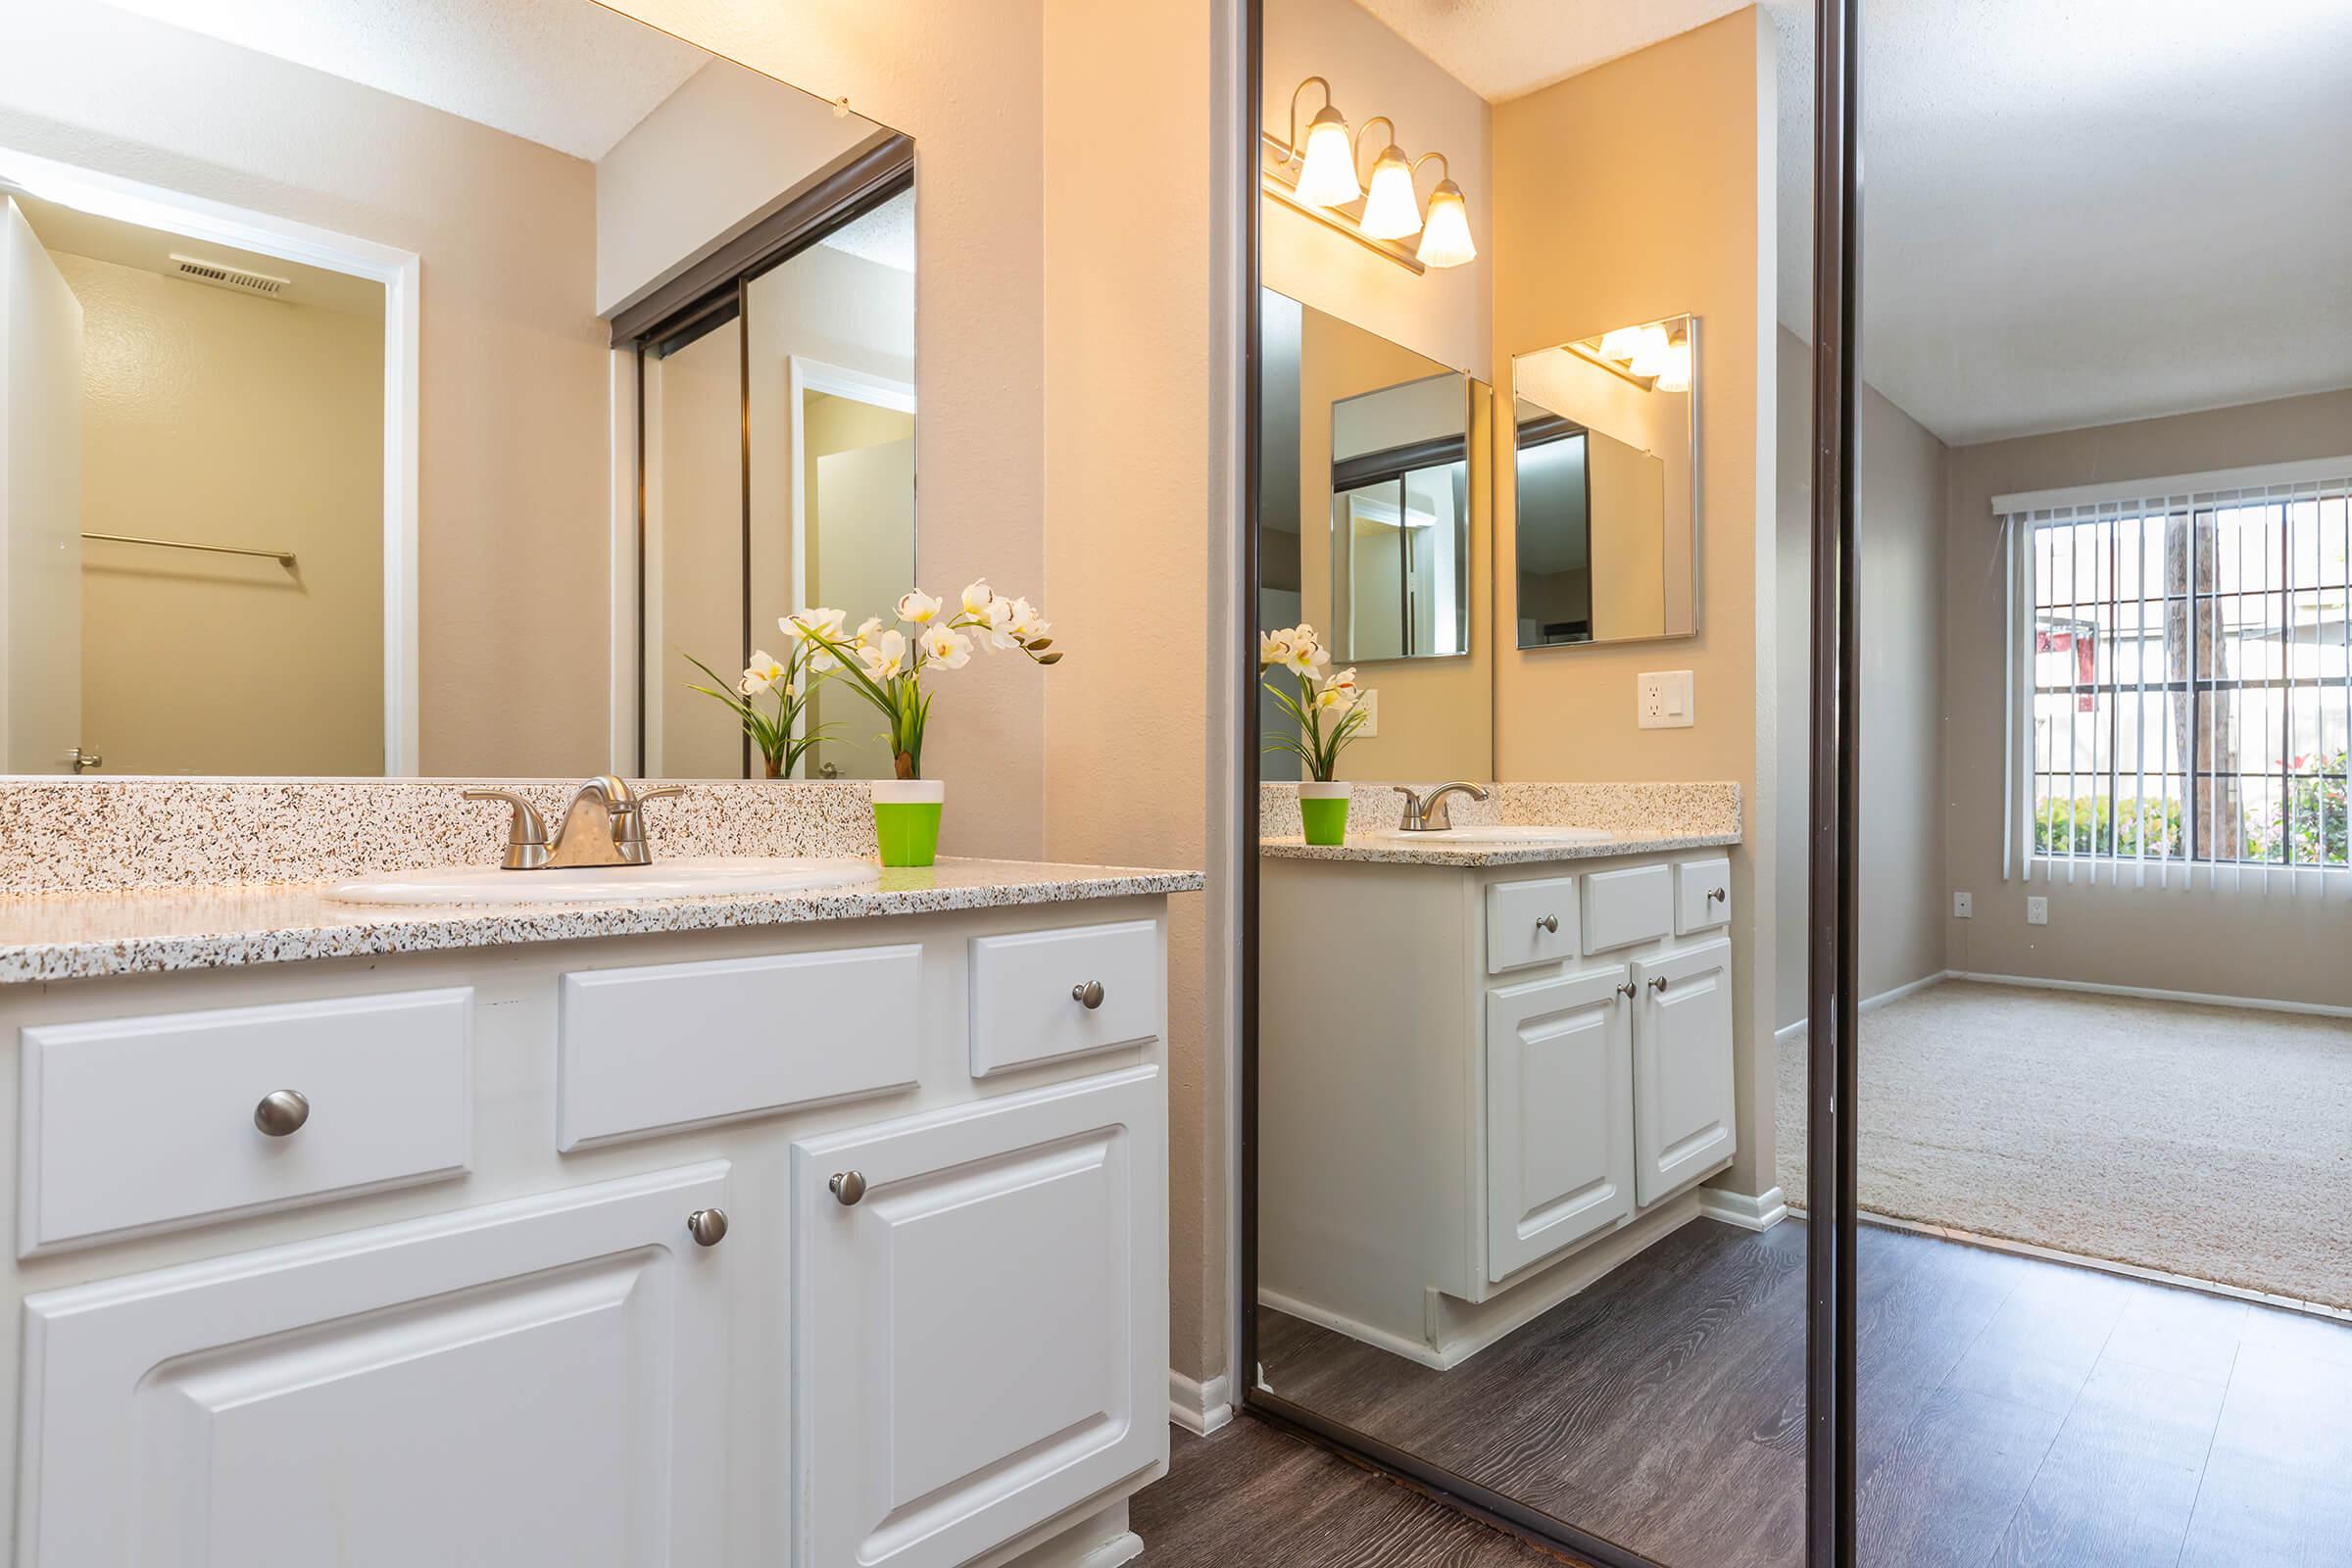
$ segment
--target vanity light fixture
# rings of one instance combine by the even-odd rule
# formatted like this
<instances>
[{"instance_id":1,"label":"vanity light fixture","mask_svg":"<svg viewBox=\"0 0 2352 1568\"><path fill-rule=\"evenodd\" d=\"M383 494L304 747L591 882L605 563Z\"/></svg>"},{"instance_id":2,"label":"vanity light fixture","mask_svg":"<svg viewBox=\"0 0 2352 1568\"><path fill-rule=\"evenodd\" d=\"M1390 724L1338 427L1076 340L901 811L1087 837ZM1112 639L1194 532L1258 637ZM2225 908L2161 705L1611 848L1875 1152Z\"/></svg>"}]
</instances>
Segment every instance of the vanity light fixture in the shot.
<instances>
[{"instance_id":1,"label":"vanity light fixture","mask_svg":"<svg viewBox=\"0 0 2352 1568\"><path fill-rule=\"evenodd\" d=\"M1691 390L1692 351L1688 329L1670 333L1666 323L1656 322L1613 329L1597 337L1568 343L1565 347L1580 358L1647 391L1684 394Z\"/></svg>"},{"instance_id":2,"label":"vanity light fixture","mask_svg":"<svg viewBox=\"0 0 2352 1568\"><path fill-rule=\"evenodd\" d=\"M1359 176L1360 133L1351 137L1346 118L1337 110L1328 79L1309 75L1293 93L1287 137L1263 132L1267 164L1261 172L1267 192L1414 272L1465 265L1478 255L1468 224L1466 199L1442 152L1411 158L1396 141L1395 121L1381 115L1364 122L1364 132L1379 124L1388 127L1387 144L1374 160L1368 185ZM1439 160L1443 176L1431 194L1425 219L1414 179L1422 164ZM1309 87L1320 88L1325 104L1308 122L1302 143L1298 123L1300 102ZM1417 232L1422 236L1417 249L1408 249L1404 242Z\"/></svg>"},{"instance_id":3,"label":"vanity light fixture","mask_svg":"<svg viewBox=\"0 0 2352 1568\"><path fill-rule=\"evenodd\" d=\"M1692 355L1689 338L1687 334L1672 338L1667 349L1664 364L1656 379L1654 390L1671 393L1688 393L1691 387Z\"/></svg>"},{"instance_id":4,"label":"vanity light fixture","mask_svg":"<svg viewBox=\"0 0 2352 1568\"><path fill-rule=\"evenodd\" d=\"M1422 229L1422 220L1413 181L1413 164L1393 138L1375 160L1358 226L1373 239L1400 240ZM1396 124L1386 117L1376 117L1363 127L1368 132L1373 124L1387 123L1393 137Z\"/></svg>"}]
</instances>

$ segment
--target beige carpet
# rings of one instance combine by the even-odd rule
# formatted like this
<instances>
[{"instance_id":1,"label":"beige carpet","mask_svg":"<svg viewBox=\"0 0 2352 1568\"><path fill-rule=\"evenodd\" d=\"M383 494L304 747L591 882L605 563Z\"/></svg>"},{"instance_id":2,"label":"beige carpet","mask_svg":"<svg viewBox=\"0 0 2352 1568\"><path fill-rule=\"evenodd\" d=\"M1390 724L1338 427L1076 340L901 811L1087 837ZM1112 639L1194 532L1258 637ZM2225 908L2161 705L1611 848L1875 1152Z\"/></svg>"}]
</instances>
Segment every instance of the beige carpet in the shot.
<instances>
[{"instance_id":1,"label":"beige carpet","mask_svg":"<svg viewBox=\"0 0 2352 1568\"><path fill-rule=\"evenodd\" d=\"M1872 1211L2341 1307L2352 1307L2352 1020L1949 981L1862 1016L1859 1206ZM1805 1188L1805 1044L1801 1033L1779 1048L1780 1181L1791 1202L1802 1202Z\"/></svg>"}]
</instances>

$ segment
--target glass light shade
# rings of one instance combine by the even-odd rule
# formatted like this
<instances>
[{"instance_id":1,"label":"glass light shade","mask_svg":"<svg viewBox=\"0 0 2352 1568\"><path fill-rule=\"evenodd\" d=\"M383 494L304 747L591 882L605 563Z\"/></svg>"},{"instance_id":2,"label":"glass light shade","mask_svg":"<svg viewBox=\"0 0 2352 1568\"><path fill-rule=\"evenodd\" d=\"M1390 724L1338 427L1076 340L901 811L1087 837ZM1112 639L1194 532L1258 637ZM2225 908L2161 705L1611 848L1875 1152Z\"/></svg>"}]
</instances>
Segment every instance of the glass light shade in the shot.
<instances>
[{"instance_id":1,"label":"glass light shade","mask_svg":"<svg viewBox=\"0 0 2352 1568\"><path fill-rule=\"evenodd\" d=\"M1631 374L1644 378L1658 377L1666 369L1669 353L1669 341L1663 327L1651 325L1641 328L1642 335L1640 345L1628 368Z\"/></svg>"},{"instance_id":2,"label":"glass light shade","mask_svg":"<svg viewBox=\"0 0 2352 1568\"><path fill-rule=\"evenodd\" d=\"M1623 363L1631 361L1641 349L1643 330L1636 325L1610 330L1600 338L1598 351L1602 357Z\"/></svg>"},{"instance_id":3,"label":"glass light shade","mask_svg":"<svg viewBox=\"0 0 2352 1568\"><path fill-rule=\"evenodd\" d=\"M1686 393L1690 390L1692 365L1691 350L1688 337L1673 339L1666 352L1662 368L1657 372L1654 390L1671 393Z\"/></svg>"},{"instance_id":4,"label":"glass light shade","mask_svg":"<svg viewBox=\"0 0 2352 1568\"><path fill-rule=\"evenodd\" d=\"M1463 265L1473 260L1477 254L1468 223L1466 202L1459 186L1447 179L1433 189L1417 258L1426 268L1441 269Z\"/></svg>"},{"instance_id":5,"label":"glass light shade","mask_svg":"<svg viewBox=\"0 0 2352 1568\"><path fill-rule=\"evenodd\" d=\"M1392 145L1376 160L1359 227L1369 237L1385 240L1402 239L1423 227L1414 188L1410 164L1400 149Z\"/></svg>"},{"instance_id":6,"label":"glass light shade","mask_svg":"<svg viewBox=\"0 0 2352 1568\"><path fill-rule=\"evenodd\" d=\"M1335 109L1327 107L1314 117L1307 131L1303 160L1296 190L1298 200L1310 206L1335 207L1353 201L1363 193L1354 169L1352 141L1346 122Z\"/></svg>"}]
</instances>

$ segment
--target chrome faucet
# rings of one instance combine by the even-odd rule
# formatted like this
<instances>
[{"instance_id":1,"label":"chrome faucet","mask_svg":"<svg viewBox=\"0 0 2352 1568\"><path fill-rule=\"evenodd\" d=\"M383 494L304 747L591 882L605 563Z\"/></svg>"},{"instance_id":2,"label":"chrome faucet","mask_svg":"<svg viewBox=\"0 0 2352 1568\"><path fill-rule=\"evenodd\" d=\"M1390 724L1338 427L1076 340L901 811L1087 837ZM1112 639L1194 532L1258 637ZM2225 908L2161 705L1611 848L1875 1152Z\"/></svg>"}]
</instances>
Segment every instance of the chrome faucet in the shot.
<instances>
[{"instance_id":1,"label":"chrome faucet","mask_svg":"<svg viewBox=\"0 0 2352 1568\"><path fill-rule=\"evenodd\" d=\"M582 785L570 801L553 843L549 840L544 817L528 800L509 788L480 788L464 791L466 799L503 802L514 811L501 866L509 870L651 864L654 857L644 828L643 806L648 801L683 794L683 786L672 785L633 791L626 782L614 775L599 775Z\"/></svg>"},{"instance_id":2,"label":"chrome faucet","mask_svg":"<svg viewBox=\"0 0 2352 1568\"><path fill-rule=\"evenodd\" d=\"M1403 785L1393 787L1404 798L1398 832L1446 831L1451 828L1447 798L1458 791L1481 803L1489 799L1488 791L1471 782L1457 781L1443 785L1422 797Z\"/></svg>"}]
</instances>

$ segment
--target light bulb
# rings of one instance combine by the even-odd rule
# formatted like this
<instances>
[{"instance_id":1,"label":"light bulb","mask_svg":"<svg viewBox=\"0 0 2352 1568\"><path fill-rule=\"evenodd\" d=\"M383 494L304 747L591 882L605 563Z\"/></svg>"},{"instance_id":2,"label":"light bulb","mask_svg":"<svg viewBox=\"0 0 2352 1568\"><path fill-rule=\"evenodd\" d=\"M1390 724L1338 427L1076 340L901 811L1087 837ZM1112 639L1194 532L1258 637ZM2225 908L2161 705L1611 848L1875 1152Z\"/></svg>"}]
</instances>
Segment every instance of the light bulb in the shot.
<instances>
[{"instance_id":1,"label":"light bulb","mask_svg":"<svg viewBox=\"0 0 2352 1568\"><path fill-rule=\"evenodd\" d=\"M1449 179L1442 181L1432 192L1417 258L1426 268L1441 269L1464 265L1477 256L1467 220L1466 202L1459 186Z\"/></svg>"},{"instance_id":2,"label":"light bulb","mask_svg":"<svg viewBox=\"0 0 2352 1568\"><path fill-rule=\"evenodd\" d=\"M1668 337L1662 327L1651 325L1641 328L1641 339L1639 347L1628 367L1629 372L1637 377L1653 378L1661 374L1666 368L1669 349Z\"/></svg>"},{"instance_id":3,"label":"light bulb","mask_svg":"<svg viewBox=\"0 0 2352 1568\"><path fill-rule=\"evenodd\" d=\"M1661 392L1688 393L1691 386L1692 365L1691 347L1687 336L1672 340L1666 352L1662 368L1657 373L1654 389Z\"/></svg>"},{"instance_id":4,"label":"light bulb","mask_svg":"<svg viewBox=\"0 0 2352 1568\"><path fill-rule=\"evenodd\" d=\"M1359 229L1370 238L1389 240L1401 239L1423 227L1415 194L1410 163L1399 147L1392 145L1376 159Z\"/></svg>"},{"instance_id":5,"label":"light bulb","mask_svg":"<svg viewBox=\"0 0 2352 1568\"><path fill-rule=\"evenodd\" d=\"M1354 200L1363 193L1354 169L1352 141L1346 122L1336 109L1328 106L1317 113L1308 126L1303 161L1295 192L1299 201L1311 206L1338 207Z\"/></svg>"},{"instance_id":6,"label":"light bulb","mask_svg":"<svg viewBox=\"0 0 2352 1568\"><path fill-rule=\"evenodd\" d=\"M1636 325L1610 330L1601 337L1598 351L1602 357L1622 363L1630 362L1640 350L1643 331Z\"/></svg>"}]
</instances>

